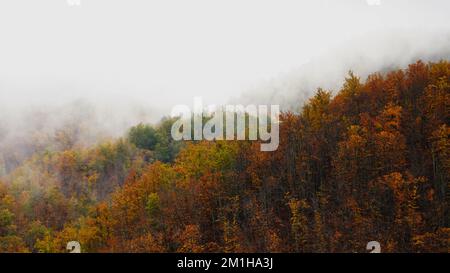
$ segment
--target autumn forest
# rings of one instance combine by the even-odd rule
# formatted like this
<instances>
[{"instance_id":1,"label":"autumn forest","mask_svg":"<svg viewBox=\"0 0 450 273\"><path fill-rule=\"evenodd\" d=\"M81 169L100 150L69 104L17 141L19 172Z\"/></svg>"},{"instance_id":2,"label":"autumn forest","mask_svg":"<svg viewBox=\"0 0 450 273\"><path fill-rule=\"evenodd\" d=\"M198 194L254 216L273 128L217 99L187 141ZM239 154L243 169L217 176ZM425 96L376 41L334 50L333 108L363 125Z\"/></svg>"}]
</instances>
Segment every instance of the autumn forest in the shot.
<instances>
[{"instance_id":1,"label":"autumn forest","mask_svg":"<svg viewBox=\"0 0 450 273\"><path fill-rule=\"evenodd\" d=\"M306 102L297 102L297 111L282 113L280 117L280 146L275 152L261 152L259 141L173 141L170 132L173 119L165 118L156 125L140 124L133 127L122 137L92 145L74 145L75 131L62 131L47 138L47 142L36 142L27 158L20 158L11 150L0 151L0 252L67 252L66 245L68 241L79 241L83 252L364 252L368 241L379 241L383 252L450 252L450 63L444 60L436 63L416 62L403 69L375 73L364 79L350 71L339 91L319 90Z\"/></svg>"}]
</instances>

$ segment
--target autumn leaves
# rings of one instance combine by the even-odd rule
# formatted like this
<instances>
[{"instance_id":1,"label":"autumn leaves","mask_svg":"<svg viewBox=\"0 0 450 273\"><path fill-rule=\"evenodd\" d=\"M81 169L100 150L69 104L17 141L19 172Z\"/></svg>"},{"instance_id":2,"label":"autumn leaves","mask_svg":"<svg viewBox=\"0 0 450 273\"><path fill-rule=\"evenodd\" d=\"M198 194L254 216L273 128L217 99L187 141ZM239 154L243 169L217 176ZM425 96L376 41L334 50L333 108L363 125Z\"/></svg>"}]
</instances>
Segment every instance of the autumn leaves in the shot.
<instances>
[{"instance_id":1,"label":"autumn leaves","mask_svg":"<svg viewBox=\"0 0 450 273\"><path fill-rule=\"evenodd\" d=\"M384 252L448 252L450 229L450 144L449 139L450 63L444 61L427 64L418 61L407 69L372 75L364 82L351 72L337 95L321 89L304 105L298 114L290 112L280 114L278 150L269 153L262 152L258 141L173 141L170 135L173 119L164 120L156 129L146 124L134 127L126 138L103 143L89 148L65 147L63 151L39 151L4 178L0 186L0 251L63 252L68 241L79 241L85 252L365 252L368 241L375 240L381 243Z\"/></svg>"}]
</instances>

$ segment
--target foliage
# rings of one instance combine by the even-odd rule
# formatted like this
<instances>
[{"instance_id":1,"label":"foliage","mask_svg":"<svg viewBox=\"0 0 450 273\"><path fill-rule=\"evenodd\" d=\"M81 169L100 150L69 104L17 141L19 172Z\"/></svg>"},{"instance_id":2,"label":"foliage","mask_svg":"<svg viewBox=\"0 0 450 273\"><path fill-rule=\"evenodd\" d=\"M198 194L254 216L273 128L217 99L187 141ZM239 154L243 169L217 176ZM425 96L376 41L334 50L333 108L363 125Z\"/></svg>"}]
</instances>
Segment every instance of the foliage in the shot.
<instances>
[{"instance_id":1,"label":"foliage","mask_svg":"<svg viewBox=\"0 0 450 273\"><path fill-rule=\"evenodd\" d=\"M88 147L78 147L71 144L71 136L59 134L62 150L39 149L12 171L8 171L0 185L0 252L64 252L67 241L79 240L83 252L364 252L367 241L380 241L383 252L449 252L450 222L450 144L449 139L450 63L446 61L426 64L419 61L406 69L370 75L365 82L351 72L337 94L321 89L304 105L299 113L286 112L281 114L279 150L272 152L261 152L259 143L250 141L176 142L169 136L173 119L165 119L157 126L141 124L131 128L126 138L107 141Z\"/></svg>"}]
</instances>

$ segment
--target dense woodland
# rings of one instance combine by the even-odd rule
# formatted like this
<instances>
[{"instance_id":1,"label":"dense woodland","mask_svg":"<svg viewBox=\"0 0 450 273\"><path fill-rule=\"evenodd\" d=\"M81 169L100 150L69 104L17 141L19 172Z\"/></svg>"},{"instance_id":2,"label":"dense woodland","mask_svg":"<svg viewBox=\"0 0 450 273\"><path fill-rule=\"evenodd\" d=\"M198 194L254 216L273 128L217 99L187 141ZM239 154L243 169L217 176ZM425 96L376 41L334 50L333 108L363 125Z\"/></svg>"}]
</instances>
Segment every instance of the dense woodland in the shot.
<instances>
[{"instance_id":1,"label":"dense woodland","mask_svg":"<svg viewBox=\"0 0 450 273\"><path fill-rule=\"evenodd\" d=\"M41 142L25 160L16 160L12 152L0 151L0 237L0 252L66 252L67 241L80 241L83 252L366 252L366 243L373 240L381 242L382 252L450 252L450 63L446 61L426 64L419 61L406 69L370 75L365 81L350 72L341 89L335 93L320 89L303 105L299 102L299 113L285 112L280 118L280 146L276 152L261 152L257 141L174 142L169 134L173 120L164 118L157 126L140 124L130 129L126 136L92 146L73 145L72 134L62 132L50 137L46 145Z\"/></svg>"}]
</instances>

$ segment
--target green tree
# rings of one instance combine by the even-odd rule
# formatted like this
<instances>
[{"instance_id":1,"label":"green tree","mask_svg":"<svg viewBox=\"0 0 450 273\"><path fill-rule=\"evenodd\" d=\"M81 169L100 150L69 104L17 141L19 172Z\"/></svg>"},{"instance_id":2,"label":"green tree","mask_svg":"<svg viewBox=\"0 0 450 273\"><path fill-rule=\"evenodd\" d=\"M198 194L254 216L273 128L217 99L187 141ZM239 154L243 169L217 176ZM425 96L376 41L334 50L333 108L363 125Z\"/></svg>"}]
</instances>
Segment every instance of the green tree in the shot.
<instances>
[{"instance_id":1,"label":"green tree","mask_svg":"<svg viewBox=\"0 0 450 273\"><path fill-rule=\"evenodd\" d=\"M152 126L145 124L140 123L140 124L131 128L128 134L128 138L130 142L140 149L153 150L158 141L158 137L157 132Z\"/></svg>"}]
</instances>

